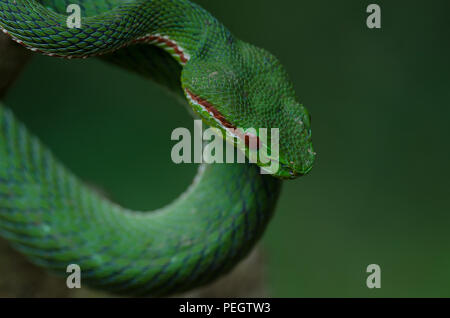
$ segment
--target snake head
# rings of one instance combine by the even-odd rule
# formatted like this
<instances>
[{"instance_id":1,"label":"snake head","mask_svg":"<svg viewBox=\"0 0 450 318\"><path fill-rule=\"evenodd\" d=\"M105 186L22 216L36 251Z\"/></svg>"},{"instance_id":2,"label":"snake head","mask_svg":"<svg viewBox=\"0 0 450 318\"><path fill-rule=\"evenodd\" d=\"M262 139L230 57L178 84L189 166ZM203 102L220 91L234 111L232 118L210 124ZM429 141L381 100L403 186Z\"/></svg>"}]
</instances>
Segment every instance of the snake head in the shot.
<instances>
[{"instance_id":1,"label":"snake head","mask_svg":"<svg viewBox=\"0 0 450 318\"><path fill-rule=\"evenodd\" d=\"M265 172L282 179L291 179L307 174L312 168L316 155L313 149L311 133L311 118L306 108L298 102L291 80L280 62L269 52L246 43L239 41L234 43L233 50L224 49L212 56L193 57L184 68L182 74L182 86L190 105L206 124L218 129L222 132L222 137L232 135L236 136L234 144Z\"/></svg>"}]
</instances>

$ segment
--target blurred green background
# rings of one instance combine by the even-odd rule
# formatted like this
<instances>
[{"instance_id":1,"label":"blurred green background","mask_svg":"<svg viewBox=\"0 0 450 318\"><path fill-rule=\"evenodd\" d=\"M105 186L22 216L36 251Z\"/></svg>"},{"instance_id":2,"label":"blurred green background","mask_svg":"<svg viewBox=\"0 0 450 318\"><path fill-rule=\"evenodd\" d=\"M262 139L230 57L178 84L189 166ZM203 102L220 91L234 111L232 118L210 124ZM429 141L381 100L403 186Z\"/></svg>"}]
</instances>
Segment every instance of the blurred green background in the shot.
<instances>
[{"instance_id":1,"label":"blurred green background","mask_svg":"<svg viewBox=\"0 0 450 318\"><path fill-rule=\"evenodd\" d=\"M279 57L291 75L298 94L312 115L314 144L319 158L311 174L298 180L286 182L276 213L263 240L268 260L268 278L272 296L301 297L330 296L335 297L450 296L450 85L449 1L382 1L204 0L199 2L242 39L267 49ZM140 209L156 208L171 201L189 185L197 167L189 165L175 166L170 159L170 134L175 127L192 127L192 119L184 109L153 84L135 75L96 60L71 61L35 56L7 97L6 102L34 133L38 135L70 169L90 183L102 188L111 198L128 207ZM382 11L382 30L371 30L366 27L366 6L371 3L380 4ZM366 267L374 262L382 268L382 289L370 290L366 287Z\"/></svg>"}]
</instances>

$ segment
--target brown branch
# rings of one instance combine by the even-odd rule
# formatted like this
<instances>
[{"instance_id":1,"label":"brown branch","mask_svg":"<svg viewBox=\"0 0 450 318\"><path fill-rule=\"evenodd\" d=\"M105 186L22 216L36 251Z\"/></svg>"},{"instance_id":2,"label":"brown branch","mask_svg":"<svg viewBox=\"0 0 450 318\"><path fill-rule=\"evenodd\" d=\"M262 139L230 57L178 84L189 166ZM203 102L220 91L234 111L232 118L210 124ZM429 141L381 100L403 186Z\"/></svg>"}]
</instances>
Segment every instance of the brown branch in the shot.
<instances>
[{"instance_id":1,"label":"brown branch","mask_svg":"<svg viewBox=\"0 0 450 318\"><path fill-rule=\"evenodd\" d=\"M69 291L66 287L63 279L51 276L41 269L33 265L22 256L11 248L6 240L0 239L0 297L54 297L67 296ZM4 97L11 86L29 59L31 55L27 50L14 42L7 36L0 32L0 100Z\"/></svg>"},{"instance_id":2,"label":"brown branch","mask_svg":"<svg viewBox=\"0 0 450 318\"><path fill-rule=\"evenodd\" d=\"M17 77L24 66L30 57L30 53L25 49L19 45L12 41L11 41L9 37L4 34L0 33L0 99L3 98L9 88Z\"/></svg>"}]
</instances>

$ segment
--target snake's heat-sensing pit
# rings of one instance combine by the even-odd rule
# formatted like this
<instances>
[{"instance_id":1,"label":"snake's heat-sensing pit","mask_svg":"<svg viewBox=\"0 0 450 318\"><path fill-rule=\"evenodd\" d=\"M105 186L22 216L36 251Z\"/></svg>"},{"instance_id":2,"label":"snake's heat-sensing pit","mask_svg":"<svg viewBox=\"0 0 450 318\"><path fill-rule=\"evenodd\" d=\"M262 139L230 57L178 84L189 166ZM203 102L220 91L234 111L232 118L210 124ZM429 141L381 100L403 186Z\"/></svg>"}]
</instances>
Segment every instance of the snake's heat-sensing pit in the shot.
<instances>
[{"instance_id":1,"label":"snake's heat-sensing pit","mask_svg":"<svg viewBox=\"0 0 450 318\"><path fill-rule=\"evenodd\" d=\"M14 116L8 108L0 105L0 234L33 262L54 272L64 274L68 264L78 264L82 271L83 282L95 288L121 294L161 296L183 291L208 283L227 272L249 252L264 231L271 217L284 179L291 179L308 173L313 166L315 155L312 145L309 112L299 102L287 73L277 59L266 51L239 40L209 13L196 4L181 0L0 0L0 27L17 42L38 53L65 58L99 57L139 73L165 86L183 99L203 122L223 132L235 127L279 129L279 169L271 175L261 175L258 164L205 164L200 166L197 177L185 193L168 206L153 212L130 211L109 201L87 187L61 164ZM77 3L81 9L81 28L68 28L66 7ZM242 147L249 147L244 141Z\"/></svg>"}]
</instances>

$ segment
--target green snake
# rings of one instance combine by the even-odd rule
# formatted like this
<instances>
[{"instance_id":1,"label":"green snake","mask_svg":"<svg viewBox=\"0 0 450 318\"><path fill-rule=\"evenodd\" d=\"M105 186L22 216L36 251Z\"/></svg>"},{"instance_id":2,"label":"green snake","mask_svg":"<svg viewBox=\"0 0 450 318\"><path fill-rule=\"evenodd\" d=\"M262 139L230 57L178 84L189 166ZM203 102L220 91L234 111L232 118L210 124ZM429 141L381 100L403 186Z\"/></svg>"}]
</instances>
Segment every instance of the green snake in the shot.
<instances>
[{"instance_id":1,"label":"green snake","mask_svg":"<svg viewBox=\"0 0 450 318\"><path fill-rule=\"evenodd\" d=\"M202 164L191 186L171 204L152 212L131 211L111 202L85 185L62 165L41 142L26 129L5 106L0 106L0 235L33 262L51 271L65 275L68 264L78 264L82 271L82 282L94 288L119 294L161 296L185 291L208 283L228 272L246 256L263 233L273 213L283 180L305 175L311 170L315 157L311 140L310 115L296 97L291 80L279 61L268 52L238 39L212 15L198 5L184 0L0 0L0 28L17 42L32 50L46 55L67 58L99 57L138 73L163 86L183 101L203 122L219 131L224 139L231 128L279 128L279 152L278 157L279 169L270 175L261 173L262 162L239 164ZM81 28L68 28L68 4L78 4L81 9ZM248 140L259 136L240 134L234 146L247 155L260 149L251 148Z\"/></svg>"}]
</instances>

